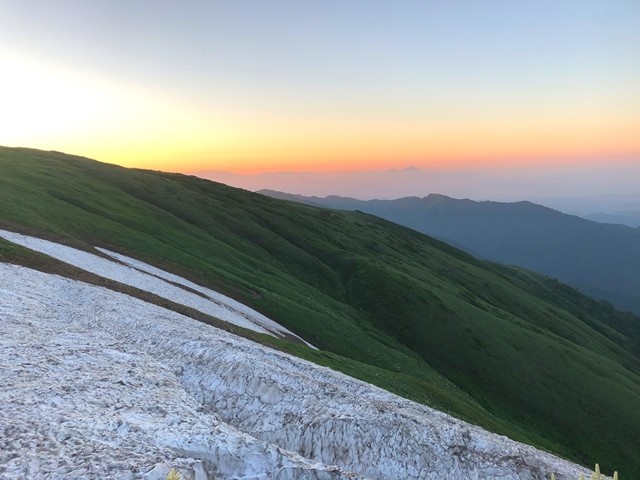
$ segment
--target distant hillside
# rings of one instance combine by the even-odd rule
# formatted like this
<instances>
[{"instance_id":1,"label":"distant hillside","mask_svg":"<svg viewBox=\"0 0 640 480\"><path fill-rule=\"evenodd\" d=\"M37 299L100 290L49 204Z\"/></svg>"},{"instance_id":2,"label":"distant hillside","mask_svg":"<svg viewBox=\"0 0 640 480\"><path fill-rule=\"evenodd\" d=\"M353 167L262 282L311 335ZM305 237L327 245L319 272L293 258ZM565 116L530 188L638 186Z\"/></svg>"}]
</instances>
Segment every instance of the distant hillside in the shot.
<instances>
[{"instance_id":1,"label":"distant hillside","mask_svg":"<svg viewBox=\"0 0 640 480\"><path fill-rule=\"evenodd\" d=\"M620 225L604 224L569 215L529 202L506 203L460 200L433 194L426 197L408 197L395 200L379 200L363 201L350 198L332 196L324 198L299 196L264 190L259 193L279 198L343 210L358 210L375 215L449 242L480 257L505 264L521 266L556 278L594 297L607 300L618 308L640 313L640 229Z\"/></svg>"},{"instance_id":2,"label":"distant hillside","mask_svg":"<svg viewBox=\"0 0 640 480\"><path fill-rule=\"evenodd\" d=\"M581 215L583 217L594 221L603 223L620 224L626 225L635 228L640 228L640 211L619 211L621 212L609 213L596 213Z\"/></svg>"},{"instance_id":3,"label":"distant hillside","mask_svg":"<svg viewBox=\"0 0 640 480\"><path fill-rule=\"evenodd\" d=\"M342 212L282 201L189 176L122 168L60 153L23 149L0 148L0 228L37 235L93 252L96 245L144 261L239 299L318 347L318 352L302 345L255 334L252 338L343 372L490 429L589 465L597 461L611 469L616 466L624 479L640 471L640 319L585 296L559 282L519 268L506 267L478 259L429 236L361 212ZM51 270L47 259L0 240L0 260ZM523 205L522 209L537 212L539 207Z\"/></svg>"}]
</instances>

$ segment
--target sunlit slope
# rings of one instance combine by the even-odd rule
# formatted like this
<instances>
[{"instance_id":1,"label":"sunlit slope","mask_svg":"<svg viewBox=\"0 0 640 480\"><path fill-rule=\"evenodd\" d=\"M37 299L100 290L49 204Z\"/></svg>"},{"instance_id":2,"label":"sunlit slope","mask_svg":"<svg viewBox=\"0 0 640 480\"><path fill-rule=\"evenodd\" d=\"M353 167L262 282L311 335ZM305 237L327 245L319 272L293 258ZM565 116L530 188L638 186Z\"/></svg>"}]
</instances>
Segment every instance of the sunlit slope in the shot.
<instances>
[{"instance_id":1,"label":"sunlit slope","mask_svg":"<svg viewBox=\"0 0 640 480\"><path fill-rule=\"evenodd\" d=\"M1 148L0 153L0 222L3 228L43 235L80 247L103 246L169 269L220 290L253 306L328 353L315 353L295 345L282 347L518 439L525 440L587 464L597 461L631 477L640 470L640 374L638 318L618 313L554 281L526 272L483 262L431 238L365 214L332 211L281 201L192 177L126 169L57 153ZM0 258L24 261L28 253L0 242Z\"/></svg>"}]
</instances>

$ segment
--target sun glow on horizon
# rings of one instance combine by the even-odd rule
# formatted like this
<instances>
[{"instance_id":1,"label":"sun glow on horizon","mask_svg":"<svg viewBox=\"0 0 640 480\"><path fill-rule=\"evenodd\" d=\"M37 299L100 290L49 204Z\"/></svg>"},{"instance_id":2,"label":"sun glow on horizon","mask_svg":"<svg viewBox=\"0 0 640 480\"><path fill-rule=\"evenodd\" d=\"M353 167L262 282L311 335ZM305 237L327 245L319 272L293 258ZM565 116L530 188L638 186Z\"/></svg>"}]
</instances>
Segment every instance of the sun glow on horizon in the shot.
<instances>
[{"instance_id":1,"label":"sun glow on horizon","mask_svg":"<svg viewBox=\"0 0 640 480\"><path fill-rule=\"evenodd\" d=\"M3 66L13 74L0 76L0 100L2 107L0 118L0 139L4 145L19 146L64 151L130 167L173 169L206 145L211 152L224 145L233 145L235 133L226 126L207 115L166 95L136 86L127 85L68 69L54 66L40 60L6 51L0 51Z\"/></svg>"},{"instance_id":2,"label":"sun glow on horizon","mask_svg":"<svg viewBox=\"0 0 640 480\"><path fill-rule=\"evenodd\" d=\"M0 20L0 61L6 74L0 76L0 145L57 150L124 166L189 173L210 170L249 174L279 171L341 172L415 167L453 170L640 160L640 73L630 44L638 37L633 19L640 9L615 1L610 7L568 1L552 15L543 7L503 6L498 16L474 5L444 7L426 3L413 11L392 2L365 9L338 2L326 11L318 6L317 14L328 23L317 22L314 8L297 6L294 10L260 6L243 13L231 3L201 6L188 12L169 2L157 11L149 4L129 10L115 4L89 4L77 9L69 0L61 0L59 7L5 2ZM151 24L146 17L151 12L164 12ZM181 24L176 18L183 14L190 20ZM335 17L333 8L339 8L345 16ZM611 15L603 24L602 13Z\"/></svg>"},{"instance_id":3,"label":"sun glow on horizon","mask_svg":"<svg viewBox=\"0 0 640 480\"><path fill-rule=\"evenodd\" d=\"M269 171L347 171L401 168L408 165L441 169L478 168L540 163L574 162L579 158L640 156L639 118L584 108L556 114L548 109L525 114L514 120L496 114L444 121L435 118L386 120L382 117L337 119L329 116L303 120L266 112L237 113L229 109L222 113L206 103L196 106L186 101L180 102L166 94L53 66L39 60L1 51L3 64L15 74L0 78L0 92L3 108L0 124L2 143L63 151L125 166L190 173L208 169L248 174Z\"/></svg>"}]
</instances>

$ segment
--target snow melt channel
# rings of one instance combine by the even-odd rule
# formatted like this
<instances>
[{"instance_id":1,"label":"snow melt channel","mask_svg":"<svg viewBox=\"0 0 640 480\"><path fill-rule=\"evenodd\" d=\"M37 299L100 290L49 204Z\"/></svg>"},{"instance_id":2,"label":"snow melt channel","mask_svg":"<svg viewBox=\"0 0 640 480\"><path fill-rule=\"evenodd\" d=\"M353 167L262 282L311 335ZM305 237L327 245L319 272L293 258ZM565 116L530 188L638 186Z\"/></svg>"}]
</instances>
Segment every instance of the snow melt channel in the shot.
<instances>
[{"instance_id":1,"label":"snow melt channel","mask_svg":"<svg viewBox=\"0 0 640 480\"><path fill-rule=\"evenodd\" d=\"M303 340L279 324L245 305L217 292L200 286L183 278L164 271L140 261L103 249L97 249L120 262L112 261L84 251L49 241L0 229L0 237L27 248L50 256L63 262L105 278L149 292L176 303L183 305L232 324L258 332L276 336L287 335ZM196 291L199 295L179 286L181 285Z\"/></svg>"},{"instance_id":2,"label":"snow melt channel","mask_svg":"<svg viewBox=\"0 0 640 480\"><path fill-rule=\"evenodd\" d=\"M137 478L160 479L172 465L181 469L186 478L264 479L336 479L362 478L350 472L376 479L465 479L543 480L554 471L559 479L575 479L584 470L556 457L483 430L344 375L260 345L148 303L102 288L16 266L0 264L0 381L6 388L0 390L0 475L4 478Z\"/></svg>"}]
</instances>

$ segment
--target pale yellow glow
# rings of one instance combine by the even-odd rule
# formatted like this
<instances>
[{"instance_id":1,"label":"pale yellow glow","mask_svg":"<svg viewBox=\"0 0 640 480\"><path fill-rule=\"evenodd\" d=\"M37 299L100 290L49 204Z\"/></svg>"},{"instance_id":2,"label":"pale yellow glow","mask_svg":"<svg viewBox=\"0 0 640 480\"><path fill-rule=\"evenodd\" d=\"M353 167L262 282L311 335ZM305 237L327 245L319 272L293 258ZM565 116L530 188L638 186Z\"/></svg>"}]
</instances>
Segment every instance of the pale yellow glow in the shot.
<instances>
[{"instance_id":1,"label":"pale yellow glow","mask_svg":"<svg viewBox=\"0 0 640 480\"><path fill-rule=\"evenodd\" d=\"M636 98L630 99L634 106L617 110L604 107L599 109L569 99L563 104L534 106L518 113L504 105L481 110L460 106L450 115L425 111L424 115L371 113L366 116L342 117L330 114L298 116L259 106L238 108L232 99L192 98L188 92L179 98L146 86L55 66L43 60L3 50L0 46L0 61L6 74L0 75L0 145L21 146L68 152L126 166L174 171L221 170L250 173L281 170L349 170L388 168L410 165L450 168L513 164L518 159L529 159L533 163L557 161L559 157L629 154L640 152L640 121Z\"/></svg>"},{"instance_id":2,"label":"pale yellow glow","mask_svg":"<svg viewBox=\"0 0 640 480\"><path fill-rule=\"evenodd\" d=\"M19 146L66 151L124 165L158 169L179 165L179 160L203 150L205 145L209 151L214 152L236 141L234 132L220 122L191 106L141 86L125 86L115 81L52 66L42 61L0 50L0 59L5 73L0 78L0 145Z\"/></svg>"}]
</instances>

